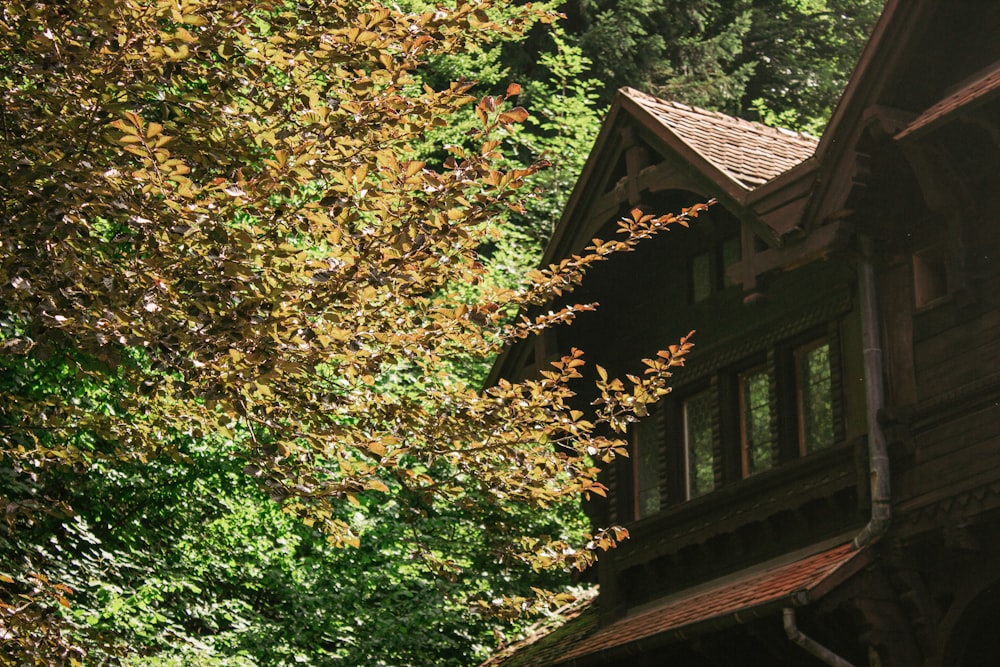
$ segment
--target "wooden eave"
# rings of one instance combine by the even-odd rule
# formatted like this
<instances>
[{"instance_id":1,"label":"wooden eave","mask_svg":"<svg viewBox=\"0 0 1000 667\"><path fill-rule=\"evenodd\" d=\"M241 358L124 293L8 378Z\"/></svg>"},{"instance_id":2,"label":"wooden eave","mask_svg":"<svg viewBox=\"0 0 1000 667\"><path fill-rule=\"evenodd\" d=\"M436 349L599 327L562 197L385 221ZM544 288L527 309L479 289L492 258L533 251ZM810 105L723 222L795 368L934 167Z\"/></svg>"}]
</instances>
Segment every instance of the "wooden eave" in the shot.
<instances>
[{"instance_id":1,"label":"wooden eave","mask_svg":"<svg viewBox=\"0 0 1000 667\"><path fill-rule=\"evenodd\" d=\"M775 234L779 240L778 245L784 245L791 235L802 229L802 217L806 206L813 191L819 169L819 163L815 157L811 157L761 186L749 192L745 202L746 208L753 211L755 217L763 221Z\"/></svg>"},{"instance_id":2,"label":"wooden eave","mask_svg":"<svg viewBox=\"0 0 1000 667\"><path fill-rule=\"evenodd\" d=\"M862 53L846 88L817 147L816 159L819 164L816 187L803 217L803 227L810 229L850 213L846 208L859 174L857 147L860 139L871 123L880 119L874 112L907 61L918 35L916 28L927 21L927 16L933 8L931 2L924 0L889 0Z\"/></svg>"},{"instance_id":3,"label":"wooden eave","mask_svg":"<svg viewBox=\"0 0 1000 667\"><path fill-rule=\"evenodd\" d=\"M546 247L541 264L545 266L571 253L574 238L567 236L574 231L572 222L576 219L577 210L585 210L590 200L594 198L595 193L587 187L592 181L607 178L607 174L616 164L621 153L621 147L616 145L615 138L619 131L619 117L622 113L620 99L616 96L602 124L597 137L579 177L576 182L561 216Z\"/></svg>"},{"instance_id":4,"label":"wooden eave","mask_svg":"<svg viewBox=\"0 0 1000 667\"><path fill-rule=\"evenodd\" d=\"M948 95L921 114L893 137L895 141L911 140L924 135L958 117L966 115L1000 96L1000 61L997 61L983 71L959 85Z\"/></svg>"},{"instance_id":5,"label":"wooden eave","mask_svg":"<svg viewBox=\"0 0 1000 667\"><path fill-rule=\"evenodd\" d=\"M692 166L706 181L706 185L715 191L709 194L730 208L741 209L745 207L746 196L751 191L727 173L718 167L667 127L644 108L632 97L633 89L625 87L616 93L616 99L621 98L623 108L648 132L654 136L681 159L682 163Z\"/></svg>"}]
</instances>

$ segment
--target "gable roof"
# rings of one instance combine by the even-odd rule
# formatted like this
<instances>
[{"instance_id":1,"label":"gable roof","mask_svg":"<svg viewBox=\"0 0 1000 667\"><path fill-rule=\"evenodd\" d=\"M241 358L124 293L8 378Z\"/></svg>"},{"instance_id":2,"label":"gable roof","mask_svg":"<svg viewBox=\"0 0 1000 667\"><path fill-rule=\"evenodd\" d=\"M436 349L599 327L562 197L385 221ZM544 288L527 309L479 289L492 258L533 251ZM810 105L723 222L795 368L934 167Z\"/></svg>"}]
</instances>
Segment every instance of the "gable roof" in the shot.
<instances>
[{"instance_id":1,"label":"gable roof","mask_svg":"<svg viewBox=\"0 0 1000 667\"><path fill-rule=\"evenodd\" d=\"M802 606L817 600L870 563L870 552L855 550L850 542L820 551L784 557L670 596L651 607L602 627L598 627L596 609L576 610L565 625L512 655L493 659L484 665L502 667L574 665L589 656L618 649L625 650L628 644L641 641L670 642L777 613L781 608Z\"/></svg>"},{"instance_id":2,"label":"gable roof","mask_svg":"<svg viewBox=\"0 0 1000 667\"><path fill-rule=\"evenodd\" d=\"M653 164L641 166L641 173L629 173L636 191L674 189L695 192L706 200L715 198L732 211L743 211L742 219L750 224L766 239L781 234L785 229L757 216L747 205L749 198L779 182L804 163L811 163L819 140L809 135L775 128L712 111L661 99L629 87L622 87L617 92L591 151L544 253L543 265L577 251L589 242L600 226L609 221L604 214L614 216L620 205L630 201L628 190L613 167L622 163L629 146L625 136L640 134L651 150L660 155Z\"/></svg>"},{"instance_id":3,"label":"gable roof","mask_svg":"<svg viewBox=\"0 0 1000 667\"><path fill-rule=\"evenodd\" d=\"M720 113L661 99L631 88L624 88L619 91L655 118L686 144L727 176L749 190L769 181L812 156L819 140L808 134L775 128Z\"/></svg>"}]
</instances>

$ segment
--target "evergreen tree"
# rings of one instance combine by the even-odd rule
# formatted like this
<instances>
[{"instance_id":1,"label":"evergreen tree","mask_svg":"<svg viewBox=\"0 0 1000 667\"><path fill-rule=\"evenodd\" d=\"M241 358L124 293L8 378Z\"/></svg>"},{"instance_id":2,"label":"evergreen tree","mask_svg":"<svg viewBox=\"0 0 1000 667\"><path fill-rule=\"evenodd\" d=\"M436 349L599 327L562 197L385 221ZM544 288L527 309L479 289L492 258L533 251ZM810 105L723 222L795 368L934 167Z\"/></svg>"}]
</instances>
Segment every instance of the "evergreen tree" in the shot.
<instances>
[{"instance_id":1,"label":"evergreen tree","mask_svg":"<svg viewBox=\"0 0 1000 667\"><path fill-rule=\"evenodd\" d=\"M745 114L751 109L760 117L748 116L774 125L820 133L838 101L871 30L881 11L885 0L754 0L751 25L739 62L753 66L753 74L748 81L741 103L741 112Z\"/></svg>"},{"instance_id":2,"label":"evergreen tree","mask_svg":"<svg viewBox=\"0 0 1000 667\"><path fill-rule=\"evenodd\" d=\"M566 31L592 65L590 74L599 80L600 101L607 104L619 86L631 86L673 100L797 129L821 130L840 95L869 32L879 14L884 0L625 0L617 3L606 0L571 0L559 8L567 14Z\"/></svg>"}]
</instances>

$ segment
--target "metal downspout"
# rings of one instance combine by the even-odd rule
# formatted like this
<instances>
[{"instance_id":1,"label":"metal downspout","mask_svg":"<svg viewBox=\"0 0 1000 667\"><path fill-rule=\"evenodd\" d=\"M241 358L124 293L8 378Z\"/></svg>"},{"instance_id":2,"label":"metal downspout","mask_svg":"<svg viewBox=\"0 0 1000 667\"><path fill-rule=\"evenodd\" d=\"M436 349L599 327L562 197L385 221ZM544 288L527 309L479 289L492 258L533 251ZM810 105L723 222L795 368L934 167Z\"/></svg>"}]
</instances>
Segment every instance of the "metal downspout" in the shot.
<instances>
[{"instance_id":1,"label":"metal downspout","mask_svg":"<svg viewBox=\"0 0 1000 667\"><path fill-rule=\"evenodd\" d=\"M787 636L794 643L832 667L855 667L852 663L844 659L829 649L820 644L800 631L796 625L796 616L794 608L788 607L783 610L784 628Z\"/></svg>"},{"instance_id":2,"label":"metal downspout","mask_svg":"<svg viewBox=\"0 0 1000 667\"><path fill-rule=\"evenodd\" d=\"M885 397L883 378L882 354L877 309L877 302L873 263L874 243L870 237L862 235L859 239L860 259L858 266L858 279L861 302L862 338L863 347L868 439L869 469L871 488L871 519L851 543L855 549L860 549L878 540L888 530L891 519L891 499L889 458L885 438L878 421L878 413L884 407Z\"/></svg>"},{"instance_id":3,"label":"metal downspout","mask_svg":"<svg viewBox=\"0 0 1000 667\"><path fill-rule=\"evenodd\" d=\"M874 243L870 237L859 235L858 285L860 301L868 441L869 469L871 489L871 516L869 521L852 541L852 548L858 550L878 540L888 530L891 520L891 498L889 458L885 438L878 421L878 413L884 407L885 395L883 381L883 371L874 269ZM791 641L832 667L854 667L851 663L806 635L797 628L795 609L787 606L783 611L785 633Z\"/></svg>"}]
</instances>

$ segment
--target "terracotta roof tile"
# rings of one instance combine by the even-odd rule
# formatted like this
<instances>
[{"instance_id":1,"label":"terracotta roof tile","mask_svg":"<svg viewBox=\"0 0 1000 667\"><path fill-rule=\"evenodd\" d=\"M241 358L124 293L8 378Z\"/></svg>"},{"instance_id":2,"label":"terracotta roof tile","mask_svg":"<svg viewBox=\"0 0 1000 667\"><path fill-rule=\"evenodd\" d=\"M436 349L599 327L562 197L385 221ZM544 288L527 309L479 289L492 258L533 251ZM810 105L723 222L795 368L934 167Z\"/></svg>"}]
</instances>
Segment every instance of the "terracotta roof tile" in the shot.
<instances>
[{"instance_id":1,"label":"terracotta roof tile","mask_svg":"<svg viewBox=\"0 0 1000 667\"><path fill-rule=\"evenodd\" d=\"M814 154L818 139L809 135L771 127L719 113L660 99L630 88L623 88L622 92L668 128L696 152L747 189L752 189L785 172Z\"/></svg>"},{"instance_id":2,"label":"terracotta roof tile","mask_svg":"<svg viewBox=\"0 0 1000 667\"><path fill-rule=\"evenodd\" d=\"M669 632L679 632L700 623L730 617L737 622L748 620L740 614L753 618L752 610L770 604L794 604L802 596L811 601L809 595L862 553L848 543L788 562L766 563L746 571L675 594L651 608L624 618L602 628L598 628L596 609L587 608L576 612L572 619L557 630L506 658L486 664L508 667L557 665L576 658ZM854 573L855 569L847 569L846 574Z\"/></svg>"},{"instance_id":3,"label":"terracotta roof tile","mask_svg":"<svg viewBox=\"0 0 1000 667\"><path fill-rule=\"evenodd\" d=\"M995 63L983 73L981 73L968 83L935 104L925 111L904 129L895 136L897 140L934 125L951 114L991 95L1000 90L1000 63Z\"/></svg>"}]
</instances>

